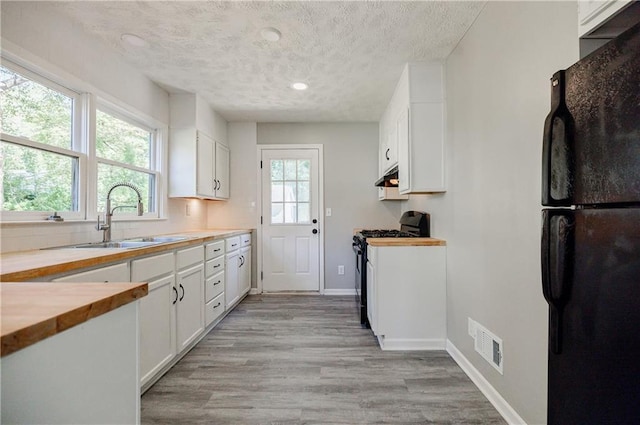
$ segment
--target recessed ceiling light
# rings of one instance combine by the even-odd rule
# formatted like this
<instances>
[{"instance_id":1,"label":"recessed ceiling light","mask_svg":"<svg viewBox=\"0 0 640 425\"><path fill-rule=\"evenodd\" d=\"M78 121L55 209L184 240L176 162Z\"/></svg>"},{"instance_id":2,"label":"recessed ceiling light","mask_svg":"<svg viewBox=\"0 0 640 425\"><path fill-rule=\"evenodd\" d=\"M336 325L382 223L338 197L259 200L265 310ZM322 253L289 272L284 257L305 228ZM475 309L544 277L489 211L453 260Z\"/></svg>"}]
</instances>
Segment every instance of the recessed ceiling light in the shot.
<instances>
[{"instance_id":1,"label":"recessed ceiling light","mask_svg":"<svg viewBox=\"0 0 640 425\"><path fill-rule=\"evenodd\" d=\"M142 38L136 35L127 33L121 35L121 40L127 43L132 46L139 47L148 47L148 42Z\"/></svg>"},{"instance_id":2,"label":"recessed ceiling light","mask_svg":"<svg viewBox=\"0 0 640 425\"><path fill-rule=\"evenodd\" d=\"M309 86L305 83L301 82L296 82L291 85L292 88L296 90L306 90L308 87Z\"/></svg>"},{"instance_id":3,"label":"recessed ceiling light","mask_svg":"<svg viewBox=\"0 0 640 425\"><path fill-rule=\"evenodd\" d=\"M281 33L278 29L271 27L266 27L261 30L260 33L263 39L267 40L268 41L275 42L279 41L281 37Z\"/></svg>"}]
</instances>

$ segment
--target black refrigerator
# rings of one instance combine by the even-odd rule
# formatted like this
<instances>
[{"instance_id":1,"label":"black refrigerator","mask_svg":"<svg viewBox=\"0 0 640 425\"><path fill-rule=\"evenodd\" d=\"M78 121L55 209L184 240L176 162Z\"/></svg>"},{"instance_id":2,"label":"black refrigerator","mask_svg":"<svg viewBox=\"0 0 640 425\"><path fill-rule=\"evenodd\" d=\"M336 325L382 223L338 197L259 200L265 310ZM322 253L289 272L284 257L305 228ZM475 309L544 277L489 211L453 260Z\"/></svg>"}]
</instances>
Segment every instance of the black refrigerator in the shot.
<instances>
[{"instance_id":1,"label":"black refrigerator","mask_svg":"<svg viewBox=\"0 0 640 425\"><path fill-rule=\"evenodd\" d=\"M543 209L541 257L543 294L549 305L548 388L548 425L593 424L640 424L640 25L636 25L568 69L556 73L551 80L551 110L544 125L542 180L542 204L548 208Z\"/></svg>"}]
</instances>

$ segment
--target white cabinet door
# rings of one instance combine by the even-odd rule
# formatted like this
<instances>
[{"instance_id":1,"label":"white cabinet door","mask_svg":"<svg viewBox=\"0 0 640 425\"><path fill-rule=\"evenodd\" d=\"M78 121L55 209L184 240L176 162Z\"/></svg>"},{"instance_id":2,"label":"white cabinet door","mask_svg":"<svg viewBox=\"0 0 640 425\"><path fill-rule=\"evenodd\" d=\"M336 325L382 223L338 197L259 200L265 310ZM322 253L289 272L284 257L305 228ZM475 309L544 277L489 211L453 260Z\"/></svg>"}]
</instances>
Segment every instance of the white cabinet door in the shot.
<instances>
[{"instance_id":1,"label":"white cabinet door","mask_svg":"<svg viewBox=\"0 0 640 425\"><path fill-rule=\"evenodd\" d=\"M104 283L113 282L129 282L130 280L129 263L121 263L119 264L113 265L85 272L78 273L51 280L54 282L106 282Z\"/></svg>"},{"instance_id":2,"label":"white cabinet door","mask_svg":"<svg viewBox=\"0 0 640 425\"><path fill-rule=\"evenodd\" d=\"M240 254L239 281L239 295L241 296L245 294L250 291L251 285L251 246L248 246L241 249Z\"/></svg>"},{"instance_id":3,"label":"white cabinet door","mask_svg":"<svg viewBox=\"0 0 640 425\"><path fill-rule=\"evenodd\" d=\"M172 128L170 133L169 158L169 197L192 197L208 199L229 199L229 148L215 141L210 137L195 128L189 127L187 128Z\"/></svg>"},{"instance_id":4,"label":"white cabinet door","mask_svg":"<svg viewBox=\"0 0 640 425\"><path fill-rule=\"evenodd\" d=\"M377 335L377 327L376 302L376 287L375 278L376 276L375 269L371 263L372 262L367 262L367 278L366 287L367 293L366 297L367 309L367 317L369 321L373 333Z\"/></svg>"},{"instance_id":5,"label":"white cabinet door","mask_svg":"<svg viewBox=\"0 0 640 425\"><path fill-rule=\"evenodd\" d=\"M215 173L214 169L215 163L215 154L214 141L207 136L198 131L197 138L197 195L205 197L215 197Z\"/></svg>"},{"instance_id":6,"label":"white cabinet door","mask_svg":"<svg viewBox=\"0 0 640 425\"><path fill-rule=\"evenodd\" d=\"M197 338L204 328L204 295L203 286L204 278L204 267L201 262L200 264L177 273L176 285L178 293L177 310L177 351L180 352L188 346L191 342Z\"/></svg>"},{"instance_id":7,"label":"white cabinet door","mask_svg":"<svg viewBox=\"0 0 640 425\"><path fill-rule=\"evenodd\" d=\"M398 151L398 187L399 193L407 193L411 187L410 177L411 162L411 154L409 140L409 111L408 107L403 107L396 120L396 129L398 137L398 143L397 147Z\"/></svg>"},{"instance_id":8,"label":"white cabinet door","mask_svg":"<svg viewBox=\"0 0 640 425\"><path fill-rule=\"evenodd\" d=\"M226 280L225 285L225 309L227 309L237 301L240 295L239 288L239 267L240 263L239 258L239 250L236 250L226 255L225 276Z\"/></svg>"},{"instance_id":9,"label":"white cabinet door","mask_svg":"<svg viewBox=\"0 0 640 425\"><path fill-rule=\"evenodd\" d=\"M230 192L230 178L229 167L230 155L229 148L219 143L215 143L215 174L216 186L215 197L218 199L228 199Z\"/></svg>"},{"instance_id":10,"label":"white cabinet door","mask_svg":"<svg viewBox=\"0 0 640 425\"><path fill-rule=\"evenodd\" d=\"M578 2L578 21L579 37L587 37L596 30L609 19L631 4L633 0L610 0L606 1L598 0L582 0ZM601 34L595 37L605 37L609 34Z\"/></svg>"},{"instance_id":11,"label":"white cabinet door","mask_svg":"<svg viewBox=\"0 0 640 425\"><path fill-rule=\"evenodd\" d=\"M176 339L175 328L176 324L175 305L178 300L178 293L175 283L175 275L172 273L148 284L149 291L147 296L141 299L139 309L140 333L140 373L141 387L145 384L166 365L172 360L176 353L175 349Z\"/></svg>"}]
</instances>

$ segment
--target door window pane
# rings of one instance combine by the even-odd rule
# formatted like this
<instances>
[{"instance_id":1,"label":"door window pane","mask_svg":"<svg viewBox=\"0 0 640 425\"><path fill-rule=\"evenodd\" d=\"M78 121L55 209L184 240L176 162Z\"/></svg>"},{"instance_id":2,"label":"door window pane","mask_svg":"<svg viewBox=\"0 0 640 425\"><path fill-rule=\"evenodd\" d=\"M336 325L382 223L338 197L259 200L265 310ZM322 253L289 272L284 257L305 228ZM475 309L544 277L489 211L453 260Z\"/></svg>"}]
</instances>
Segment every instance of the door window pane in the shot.
<instances>
[{"instance_id":1,"label":"door window pane","mask_svg":"<svg viewBox=\"0 0 640 425\"><path fill-rule=\"evenodd\" d=\"M301 181L299 180L305 181L310 180L310 164L311 164L310 160L298 160L297 167L297 180Z\"/></svg>"},{"instance_id":2,"label":"door window pane","mask_svg":"<svg viewBox=\"0 0 640 425\"><path fill-rule=\"evenodd\" d=\"M297 171L296 166L296 160L284 160L284 179L287 180L296 180L296 175Z\"/></svg>"},{"instance_id":3,"label":"door window pane","mask_svg":"<svg viewBox=\"0 0 640 425\"><path fill-rule=\"evenodd\" d=\"M4 67L0 67L0 123L4 133L34 141L67 149L72 149L73 99L59 92L42 85Z\"/></svg>"},{"instance_id":4,"label":"door window pane","mask_svg":"<svg viewBox=\"0 0 640 425\"><path fill-rule=\"evenodd\" d=\"M297 200L300 202L309 202L310 198L310 183L306 181L299 181L297 184Z\"/></svg>"},{"instance_id":5,"label":"door window pane","mask_svg":"<svg viewBox=\"0 0 640 425\"><path fill-rule=\"evenodd\" d=\"M284 179L283 168L283 161L281 160L272 160L271 163L271 180L274 181L281 181Z\"/></svg>"},{"instance_id":6,"label":"door window pane","mask_svg":"<svg viewBox=\"0 0 640 425\"><path fill-rule=\"evenodd\" d=\"M298 223L308 223L311 221L310 216L310 204L308 203L298 203L298 207L297 211L298 215L297 218Z\"/></svg>"},{"instance_id":7,"label":"door window pane","mask_svg":"<svg viewBox=\"0 0 640 425\"><path fill-rule=\"evenodd\" d=\"M1 202L3 211L47 211L68 212L77 210L77 202L75 194L77 190L78 158L20 145L4 142L0 144L2 184L3 194Z\"/></svg>"},{"instance_id":8,"label":"door window pane","mask_svg":"<svg viewBox=\"0 0 640 425\"><path fill-rule=\"evenodd\" d=\"M304 160L288 159L279 159L270 161L271 179L271 224L303 224L310 223L310 171L311 161L306 159Z\"/></svg>"}]
</instances>

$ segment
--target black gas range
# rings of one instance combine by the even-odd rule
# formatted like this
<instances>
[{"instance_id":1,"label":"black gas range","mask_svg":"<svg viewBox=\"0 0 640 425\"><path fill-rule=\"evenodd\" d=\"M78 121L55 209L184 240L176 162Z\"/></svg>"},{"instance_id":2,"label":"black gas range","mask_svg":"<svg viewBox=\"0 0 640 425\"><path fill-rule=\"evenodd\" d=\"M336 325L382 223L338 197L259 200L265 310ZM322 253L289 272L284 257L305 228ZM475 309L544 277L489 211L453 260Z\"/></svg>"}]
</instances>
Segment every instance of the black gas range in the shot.
<instances>
[{"instance_id":1,"label":"black gas range","mask_svg":"<svg viewBox=\"0 0 640 425\"><path fill-rule=\"evenodd\" d=\"M356 303L360 316L361 326L370 328L367 316L367 299L366 286L367 278L366 274L367 254L367 238L397 238L430 237L430 217L427 213L415 211L407 211L402 216L399 222L401 226L400 230L386 229L362 230L354 234L352 246L356 256L355 279Z\"/></svg>"}]
</instances>

